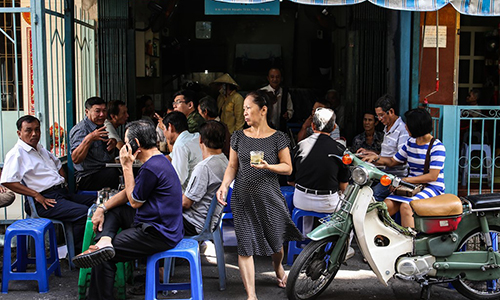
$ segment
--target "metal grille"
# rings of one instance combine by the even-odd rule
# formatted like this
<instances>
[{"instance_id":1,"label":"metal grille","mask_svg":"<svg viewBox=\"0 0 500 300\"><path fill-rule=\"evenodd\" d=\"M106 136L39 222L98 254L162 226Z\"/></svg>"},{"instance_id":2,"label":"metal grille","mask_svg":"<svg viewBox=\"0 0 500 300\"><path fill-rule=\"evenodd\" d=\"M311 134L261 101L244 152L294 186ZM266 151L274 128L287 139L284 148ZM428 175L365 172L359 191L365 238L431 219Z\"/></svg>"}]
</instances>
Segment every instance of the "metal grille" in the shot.
<instances>
[{"instance_id":1,"label":"metal grille","mask_svg":"<svg viewBox=\"0 0 500 300\"><path fill-rule=\"evenodd\" d=\"M361 4L351 7L351 14L349 18L349 38L350 58L352 67L346 68L351 70L348 79L348 90L346 96L348 104L347 103L346 108L350 107L351 111L346 113L345 124L356 124L347 131L354 129L354 132L341 133L349 138L359 132L363 131L362 124L363 114L365 110L373 110L373 105L378 98L387 92L387 26L388 19L387 14L387 10L368 4Z\"/></svg>"},{"instance_id":2,"label":"metal grille","mask_svg":"<svg viewBox=\"0 0 500 300\"><path fill-rule=\"evenodd\" d=\"M130 71L127 67L127 35L128 13L128 5L124 5L122 0L111 0L109 1L102 1L99 10L100 21L99 26L99 54L100 62L99 66L100 76L100 94L106 101L115 100L121 100L127 102L127 75Z\"/></svg>"}]
</instances>

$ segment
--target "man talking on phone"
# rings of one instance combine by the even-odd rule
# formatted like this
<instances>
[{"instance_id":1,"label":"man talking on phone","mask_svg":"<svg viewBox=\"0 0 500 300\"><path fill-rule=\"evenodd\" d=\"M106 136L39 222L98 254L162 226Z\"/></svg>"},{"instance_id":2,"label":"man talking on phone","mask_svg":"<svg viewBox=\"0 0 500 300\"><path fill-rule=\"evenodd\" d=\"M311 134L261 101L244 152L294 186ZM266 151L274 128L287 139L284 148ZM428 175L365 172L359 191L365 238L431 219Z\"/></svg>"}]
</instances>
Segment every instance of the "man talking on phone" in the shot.
<instances>
[{"instance_id":1,"label":"man talking on phone","mask_svg":"<svg viewBox=\"0 0 500 300\"><path fill-rule=\"evenodd\" d=\"M85 118L71 129L70 134L70 144L72 160L74 164L76 181L78 190L89 190L96 191L106 187L117 188L119 183L119 170L116 168L106 168L105 163L114 161L114 150L117 142L116 139L109 138L104 123L107 117L107 110L105 101L99 97L91 97L85 101Z\"/></svg>"},{"instance_id":2,"label":"man talking on phone","mask_svg":"<svg viewBox=\"0 0 500 300\"><path fill-rule=\"evenodd\" d=\"M115 263L129 261L144 257L173 248L183 238L182 199L181 184L171 163L156 147L156 128L151 122L144 120L138 120L128 124L125 136L125 145L120 151L120 156L125 182L125 189L97 208L93 215L92 220L96 234L96 244L73 259L74 264L81 268L92 268L88 299L113 299L113 287L116 269ZM136 158L143 163L135 179L132 165ZM138 146L136 151L131 150L134 143ZM121 227L121 233L117 232Z\"/></svg>"}]
</instances>

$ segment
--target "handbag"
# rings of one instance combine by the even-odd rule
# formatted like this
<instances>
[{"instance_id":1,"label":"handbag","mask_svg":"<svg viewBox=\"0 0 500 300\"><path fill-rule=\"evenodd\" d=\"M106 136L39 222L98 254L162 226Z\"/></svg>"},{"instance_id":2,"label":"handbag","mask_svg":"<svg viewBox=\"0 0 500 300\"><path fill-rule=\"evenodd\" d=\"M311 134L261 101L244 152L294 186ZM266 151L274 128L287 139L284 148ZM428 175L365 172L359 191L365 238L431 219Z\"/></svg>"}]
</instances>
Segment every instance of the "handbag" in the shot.
<instances>
[{"instance_id":1,"label":"handbag","mask_svg":"<svg viewBox=\"0 0 500 300\"><path fill-rule=\"evenodd\" d=\"M412 197L419 193L420 192L425 188L425 184L416 184L416 186L414 189L404 186L401 185L394 190L393 193L395 195L407 197ZM434 136L430 142L427 150L426 157L424 165L424 170L423 174L425 174L429 172L430 159L430 152L432 147L435 140Z\"/></svg>"}]
</instances>

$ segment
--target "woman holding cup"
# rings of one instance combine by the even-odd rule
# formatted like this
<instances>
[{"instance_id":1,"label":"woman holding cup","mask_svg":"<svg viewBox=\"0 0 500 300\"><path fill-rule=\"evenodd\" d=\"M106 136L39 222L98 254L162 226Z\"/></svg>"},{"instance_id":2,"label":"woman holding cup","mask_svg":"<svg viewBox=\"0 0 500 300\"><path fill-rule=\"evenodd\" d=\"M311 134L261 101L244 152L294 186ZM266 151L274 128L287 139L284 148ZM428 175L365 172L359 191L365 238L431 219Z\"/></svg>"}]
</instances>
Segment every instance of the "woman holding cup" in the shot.
<instances>
[{"instance_id":1,"label":"woman holding cup","mask_svg":"<svg viewBox=\"0 0 500 300\"><path fill-rule=\"evenodd\" d=\"M255 275L253 255L271 256L279 287L285 288L287 276L282 265L283 253L283 244L285 240L302 240L302 235L291 220L285 200L280 190L278 175L289 175L292 171L291 157L288 146L290 142L284 133L273 129L268 125L268 99L266 93L262 91L256 91L248 94L243 105L245 122L251 127L246 129L234 132L231 138L231 147L229 161L221 186L217 193L218 202L226 204L225 197L228 191L229 184L235 179L234 190L232 194L231 205L234 218L234 223L238 246L238 262L241 275L249 300L257 299L255 289Z\"/></svg>"}]
</instances>

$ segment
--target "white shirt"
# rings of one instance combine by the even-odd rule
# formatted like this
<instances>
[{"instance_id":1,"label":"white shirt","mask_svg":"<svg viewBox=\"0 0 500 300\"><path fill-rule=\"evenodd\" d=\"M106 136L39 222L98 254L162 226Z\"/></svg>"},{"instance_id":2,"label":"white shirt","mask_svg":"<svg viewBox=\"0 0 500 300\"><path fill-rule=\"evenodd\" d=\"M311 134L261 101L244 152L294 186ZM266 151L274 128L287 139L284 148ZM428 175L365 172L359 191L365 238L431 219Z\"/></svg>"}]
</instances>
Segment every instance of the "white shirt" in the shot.
<instances>
[{"instance_id":1,"label":"white shirt","mask_svg":"<svg viewBox=\"0 0 500 300\"><path fill-rule=\"evenodd\" d=\"M123 142L123 141L117 132L116 129L112 123L107 119L106 119L104 123L105 127L106 125L106 130L108 133L109 140L110 139L114 139L118 142Z\"/></svg>"},{"instance_id":2,"label":"white shirt","mask_svg":"<svg viewBox=\"0 0 500 300\"><path fill-rule=\"evenodd\" d=\"M41 144L37 144L37 149L35 149L23 141L19 139L16 144L6 155L4 166L0 180L1 183L19 183L23 181L25 185L29 188L39 192L43 191L55 185L64 183L65 179L58 173L62 166L61 162L50 152L45 149Z\"/></svg>"},{"instance_id":3,"label":"white shirt","mask_svg":"<svg viewBox=\"0 0 500 300\"><path fill-rule=\"evenodd\" d=\"M384 137L383 141L381 145L381 151L380 156L385 157L393 157L406 143L409 137L409 135L405 127L405 123L402 120L399 116L393 125L390 130L387 130L387 125L384 129Z\"/></svg>"},{"instance_id":4,"label":"white shirt","mask_svg":"<svg viewBox=\"0 0 500 300\"><path fill-rule=\"evenodd\" d=\"M277 100L275 104L273 105L273 109L274 115L272 116L274 124L279 127L280 122L280 118L284 113L285 112L281 112L281 102L283 94L283 90L280 86L277 91L277 95L276 92L269 84L261 89L266 91L275 93L276 95ZM288 93L287 98L287 110L289 119L291 119L293 115L294 111L293 108L293 104L290 93Z\"/></svg>"},{"instance_id":5,"label":"white shirt","mask_svg":"<svg viewBox=\"0 0 500 300\"><path fill-rule=\"evenodd\" d=\"M192 173L195 167L199 162L203 160L202 153L201 149L199 145L199 133L189 133L186 129L178 136L173 146L170 156L172 160L171 162L178 176L182 186L182 192L184 193L187 186Z\"/></svg>"}]
</instances>

